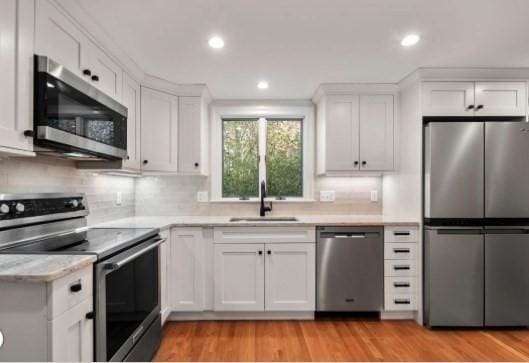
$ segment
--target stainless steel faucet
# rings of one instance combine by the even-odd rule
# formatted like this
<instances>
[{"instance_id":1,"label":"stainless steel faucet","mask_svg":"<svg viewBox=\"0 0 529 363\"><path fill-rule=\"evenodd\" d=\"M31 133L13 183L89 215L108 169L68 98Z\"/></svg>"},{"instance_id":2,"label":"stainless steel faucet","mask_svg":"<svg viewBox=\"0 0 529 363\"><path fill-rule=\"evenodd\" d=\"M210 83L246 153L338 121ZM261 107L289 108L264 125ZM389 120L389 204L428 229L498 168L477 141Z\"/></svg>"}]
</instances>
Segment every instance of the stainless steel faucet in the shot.
<instances>
[{"instance_id":1,"label":"stainless steel faucet","mask_svg":"<svg viewBox=\"0 0 529 363\"><path fill-rule=\"evenodd\" d=\"M266 213L272 211L272 201L271 203L270 201L268 206L265 206L265 202L264 199L266 196L266 184L264 180L261 183L261 192L260 211L260 215L261 217L265 217Z\"/></svg>"}]
</instances>

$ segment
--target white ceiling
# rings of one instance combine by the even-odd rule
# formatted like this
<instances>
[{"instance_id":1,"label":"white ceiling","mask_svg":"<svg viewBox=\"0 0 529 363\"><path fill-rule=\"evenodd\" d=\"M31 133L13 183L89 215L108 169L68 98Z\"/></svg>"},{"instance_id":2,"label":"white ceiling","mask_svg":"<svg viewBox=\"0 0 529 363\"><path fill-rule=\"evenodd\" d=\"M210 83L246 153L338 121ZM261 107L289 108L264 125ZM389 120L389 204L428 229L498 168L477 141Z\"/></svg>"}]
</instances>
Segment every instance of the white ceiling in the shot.
<instances>
[{"instance_id":1,"label":"white ceiling","mask_svg":"<svg viewBox=\"0 0 529 363\"><path fill-rule=\"evenodd\" d=\"M138 64L147 73L179 83L206 83L215 98L310 98L318 85L324 82L396 82L418 67L440 66L511 67L529 67L529 0L76 0ZM400 39L409 32L417 32L421 37L420 43L412 48L400 47ZM223 36L226 47L218 52L208 47L208 38L214 34ZM271 84L268 90L258 90L256 84L263 78Z\"/></svg>"}]
</instances>

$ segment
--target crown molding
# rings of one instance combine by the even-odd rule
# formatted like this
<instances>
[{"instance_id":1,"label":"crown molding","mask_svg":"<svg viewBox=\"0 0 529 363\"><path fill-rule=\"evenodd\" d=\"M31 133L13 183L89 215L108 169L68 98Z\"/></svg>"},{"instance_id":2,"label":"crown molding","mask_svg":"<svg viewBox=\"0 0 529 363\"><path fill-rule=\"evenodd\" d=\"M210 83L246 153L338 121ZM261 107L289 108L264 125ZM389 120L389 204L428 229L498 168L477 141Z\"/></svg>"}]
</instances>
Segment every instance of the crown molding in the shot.
<instances>
[{"instance_id":1,"label":"crown molding","mask_svg":"<svg viewBox=\"0 0 529 363\"><path fill-rule=\"evenodd\" d=\"M398 85L391 83L323 83L316 90L312 98L312 102L317 103L320 101L322 97L332 95L368 94L396 94L398 91Z\"/></svg>"}]
</instances>

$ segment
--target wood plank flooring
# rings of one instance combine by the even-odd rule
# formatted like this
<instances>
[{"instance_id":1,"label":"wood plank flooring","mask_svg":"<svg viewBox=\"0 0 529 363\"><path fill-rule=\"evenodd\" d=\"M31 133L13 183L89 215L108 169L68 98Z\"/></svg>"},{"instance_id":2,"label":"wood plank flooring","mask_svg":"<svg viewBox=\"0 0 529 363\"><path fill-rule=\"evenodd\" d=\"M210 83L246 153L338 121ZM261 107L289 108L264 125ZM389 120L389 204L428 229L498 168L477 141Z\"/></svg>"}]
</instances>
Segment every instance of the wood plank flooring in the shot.
<instances>
[{"instance_id":1,"label":"wood plank flooring","mask_svg":"<svg viewBox=\"0 0 529 363\"><path fill-rule=\"evenodd\" d=\"M354 361L529 361L529 330L430 330L419 325L413 321L392 321L329 319L313 321L213 321L191 322L168 322L164 329L162 343L154 361Z\"/></svg>"}]
</instances>

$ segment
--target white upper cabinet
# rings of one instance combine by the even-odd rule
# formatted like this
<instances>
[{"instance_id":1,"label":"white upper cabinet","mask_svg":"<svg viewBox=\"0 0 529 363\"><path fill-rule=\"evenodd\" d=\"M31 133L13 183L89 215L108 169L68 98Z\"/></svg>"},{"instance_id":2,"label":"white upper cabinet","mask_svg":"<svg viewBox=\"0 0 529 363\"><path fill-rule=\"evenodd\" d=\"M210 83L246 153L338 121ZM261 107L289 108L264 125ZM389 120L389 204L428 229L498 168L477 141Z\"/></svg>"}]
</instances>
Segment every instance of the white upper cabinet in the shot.
<instances>
[{"instance_id":1,"label":"white upper cabinet","mask_svg":"<svg viewBox=\"0 0 529 363\"><path fill-rule=\"evenodd\" d=\"M326 126L325 130L326 136L326 168L328 172L339 171L350 171L359 169L359 96L328 96L326 106Z\"/></svg>"},{"instance_id":2,"label":"white upper cabinet","mask_svg":"<svg viewBox=\"0 0 529 363\"><path fill-rule=\"evenodd\" d=\"M318 174L345 174L357 172L388 171L394 169L394 123L394 94L364 94L360 92L356 94L335 94L325 95L317 100L317 126L318 134L317 151Z\"/></svg>"},{"instance_id":3,"label":"white upper cabinet","mask_svg":"<svg viewBox=\"0 0 529 363\"><path fill-rule=\"evenodd\" d=\"M172 311L203 311L205 300L205 249L204 240L202 237L202 228L175 228L171 231L170 254L170 265L168 283L170 294L170 305Z\"/></svg>"},{"instance_id":4,"label":"white upper cabinet","mask_svg":"<svg viewBox=\"0 0 529 363\"><path fill-rule=\"evenodd\" d=\"M0 153L19 155L32 155L32 139L24 136L24 130L33 130L33 41L34 25L33 21L34 13L33 2L26 0L3 0L0 4L0 70L0 82L1 86L0 91Z\"/></svg>"},{"instance_id":5,"label":"white upper cabinet","mask_svg":"<svg viewBox=\"0 0 529 363\"><path fill-rule=\"evenodd\" d=\"M122 76L123 72L119 65L115 62L101 49L95 44L63 12L55 7L49 0L36 0L36 37L35 52L39 55L45 55L62 65L117 101L121 101Z\"/></svg>"},{"instance_id":6,"label":"white upper cabinet","mask_svg":"<svg viewBox=\"0 0 529 363\"><path fill-rule=\"evenodd\" d=\"M268 311L315 311L315 243L280 243L278 244L265 244L266 251L265 278L266 285L265 292L265 309Z\"/></svg>"},{"instance_id":7,"label":"white upper cabinet","mask_svg":"<svg viewBox=\"0 0 529 363\"><path fill-rule=\"evenodd\" d=\"M142 169L149 171L159 171L176 172L178 169L178 151L177 147L178 139L178 97L167 93L144 87L141 87L141 149Z\"/></svg>"},{"instance_id":8,"label":"white upper cabinet","mask_svg":"<svg viewBox=\"0 0 529 363\"><path fill-rule=\"evenodd\" d=\"M265 282L264 271L264 244L216 244L214 247L214 307L215 311L264 311L264 286Z\"/></svg>"},{"instance_id":9,"label":"white upper cabinet","mask_svg":"<svg viewBox=\"0 0 529 363\"><path fill-rule=\"evenodd\" d=\"M526 82L475 82L475 116L525 116L527 111L526 107L528 102L526 91Z\"/></svg>"},{"instance_id":10,"label":"white upper cabinet","mask_svg":"<svg viewBox=\"0 0 529 363\"><path fill-rule=\"evenodd\" d=\"M124 168L139 170L141 167L140 140L140 87L138 83L127 74L124 74L123 79L123 94L122 100L128 111L127 122L127 156L124 162Z\"/></svg>"},{"instance_id":11,"label":"white upper cabinet","mask_svg":"<svg viewBox=\"0 0 529 363\"><path fill-rule=\"evenodd\" d=\"M394 104L392 95L377 95L373 96L360 96L360 170L370 171L385 170L389 170L393 169L394 163Z\"/></svg>"},{"instance_id":12,"label":"white upper cabinet","mask_svg":"<svg viewBox=\"0 0 529 363\"><path fill-rule=\"evenodd\" d=\"M472 116L474 104L474 82L423 82L423 114L426 116Z\"/></svg>"},{"instance_id":13,"label":"white upper cabinet","mask_svg":"<svg viewBox=\"0 0 529 363\"><path fill-rule=\"evenodd\" d=\"M188 174L206 174L206 165L205 157L207 154L207 143L204 136L207 135L207 107L201 97L179 97L178 139L178 172Z\"/></svg>"},{"instance_id":14,"label":"white upper cabinet","mask_svg":"<svg viewBox=\"0 0 529 363\"><path fill-rule=\"evenodd\" d=\"M423 82L423 116L525 116L527 111L527 101L526 82L510 81L503 82L497 81L492 81L488 82Z\"/></svg>"}]
</instances>

